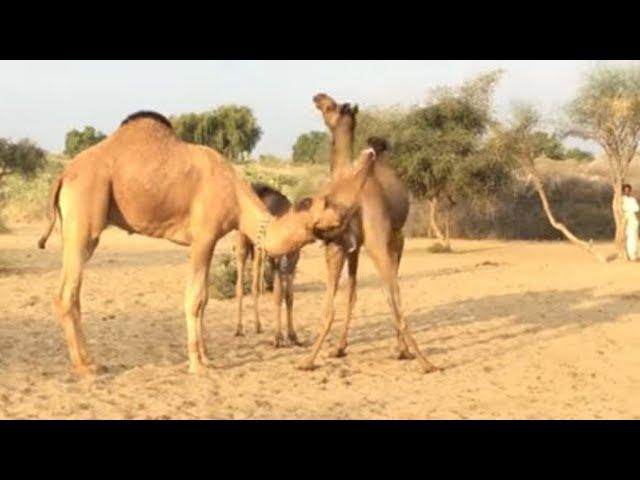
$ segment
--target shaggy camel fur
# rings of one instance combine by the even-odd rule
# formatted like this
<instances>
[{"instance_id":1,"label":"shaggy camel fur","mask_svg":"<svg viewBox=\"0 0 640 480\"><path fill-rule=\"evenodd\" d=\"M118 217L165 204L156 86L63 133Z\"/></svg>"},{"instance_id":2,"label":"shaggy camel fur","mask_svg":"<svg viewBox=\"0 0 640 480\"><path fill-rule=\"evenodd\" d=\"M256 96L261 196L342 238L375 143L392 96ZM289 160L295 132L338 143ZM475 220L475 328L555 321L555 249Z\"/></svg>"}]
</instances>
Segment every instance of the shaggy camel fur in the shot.
<instances>
[{"instance_id":1,"label":"shaggy camel fur","mask_svg":"<svg viewBox=\"0 0 640 480\"><path fill-rule=\"evenodd\" d=\"M154 112L139 112L128 117L112 135L76 156L52 186L49 208L50 225L38 244L43 249L56 221L56 210L60 217L62 242L62 270L60 286L54 298L55 311L65 331L71 360L77 373L83 375L96 371L90 359L81 325L80 294L83 267L97 247L101 232L110 224L129 232L164 239L190 247L190 272L186 286L185 308L188 338L189 372L203 371L207 362L204 337L203 316L207 300L207 281L210 262L217 241L231 230L238 229L271 255L288 254L315 240L314 236L327 231L340 232L357 208L357 196L371 174L375 153L364 151L362 166L338 182L331 182L320 195L309 200L297 210L275 219L248 185L219 153L210 148L181 141L166 118Z\"/></svg>"},{"instance_id":2,"label":"shaggy camel fur","mask_svg":"<svg viewBox=\"0 0 640 480\"><path fill-rule=\"evenodd\" d=\"M334 299L338 286L341 272L346 261L348 268L348 288L345 324L336 348L330 355L337 357L346 355L348 331L356 298L356 281L360 248L364 243L383 281L397 334L398 359L412 359L417 354L425 374L438 369L428 361L413 337L401 310L400 294L397 275L404 245L403 227L408 216L409 202L408 191L389 166L378 160L374 166L372 178L365 185L359 200L360 210L352 219L346 233L356 238L356 249L347 248L350 242L345 239L345 230L335 235L323 235L326 244L325 253L327 272L324 321L310 354L299 367L305 370L313 369L315 360L329 332L334 319ZM332 133L331 162L331 173L334 180L345 177L351 169L351 159L353 144L353 135L356 123L357 106L353 107L347 103L340 105L326 94L319 94L312 98L318 110L322 113L325 123ZM371 137L368 144L379 154L387 150L386 141Z\"/></svg>"}]
</instances>

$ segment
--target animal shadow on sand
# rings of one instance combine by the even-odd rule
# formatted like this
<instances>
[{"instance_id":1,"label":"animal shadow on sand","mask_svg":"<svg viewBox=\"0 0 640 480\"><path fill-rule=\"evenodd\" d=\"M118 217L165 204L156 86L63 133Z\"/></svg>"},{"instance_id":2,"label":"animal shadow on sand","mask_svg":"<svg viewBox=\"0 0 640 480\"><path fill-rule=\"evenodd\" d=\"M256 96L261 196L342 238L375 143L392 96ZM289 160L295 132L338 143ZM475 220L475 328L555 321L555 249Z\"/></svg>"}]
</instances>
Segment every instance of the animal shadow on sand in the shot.
<instances>
[{"instance_id":1,"label":"animal shadow on sand","mask_svg":"<svg viewBox=\"0 0 640 480\"><path fill-rule=\"evenodd\" d=\"M415 280L433 279L444 276L476 272L478 268L485 268L498 267L507 265L506 263L485 262L477 264L455 267L448 267L435 270L426 270L400 274L400 282ZM300 282L295 285L295 292L319 292L324 293L326 289L325 283L318 281L309 281L307 282ZM358 279L358 288L373 287L381 287L381 282L377 274L372 274ZM353 316L355 321L357 316Z\"/></svg>"},{"instance_id":2,"label":"animal shadow on sand","mask_svg":"<svg viewBox=\"0 0 640 480\"><path fill-rule=\"evenodd\" d=\"M640 313L640 291L617 295L595 296L592 288L573 290L552 290L510 293L462 300L406 314L410 327L427 355L443 358L445 369L482 361L540 341L544 337L560 337L578 329L618 320L621 316ZM86 330L92 352L100 365L104 366L109 376L146 366L176 366L186 362L183 324L179 309L148 309L138 306L100 316L87 310ZM0 358L0 368L36 372L49 376L68 373L69 368L64 341L57 322L52 319L19 317L0 321L0 352L6 352ZM206 318L209 333L207 342L215 370L229 370L256 362L268 362L288 357L293 361L307 350L298 348L273 349L270 328L264 334L235 338L233 325L216 323L216 314L210 313ZM371 353L383 359L395 340L395 331L388 311L383 308L373 314L354 316L349 344L357 349L353 359ZM317 326L315 321L299 327L300 336L313 338ZM338 338L342 319L337 308L336 323L331 333L331 338ZM458 357L456 361L448 361L449 357Z\"/></svg>"},{"instance_id":3,"label":"animal shadow on sand","mask_svg":"<svg viewBox=\"0 0 640 480\"><path fill-rule=\"evenodd\" d=\"M446 364L445 369L480 362L484 359L512 351L540 341L544 338L560 337L583 328L618 320L621 316L640 313L640 291L616 295L595 296L592 287L574 290L553 290L521 292L462 300L438 306L432 309L415 311L406 315L412 331L419 336L419 343L427 355L437 354L445 357L456 350L469 350L470 356L458 362ZM379 321L369 322L364 325L358 325L358 317L354 318L350 339L350 345L369 344L385 339L391 342L396 336L386 311L369 317L380 317ZM388 349L389 344L359 351L365 353ZM490 352L478 356L478 346L490 346ZM436 332L462 326L456 333L440 334ZM499 325L488 324L498 319L504 319Z\"/></svg>"},{"instance_id":4,"label":"animal shadow on sand","mask_svg":"<svg viewBox=\"0 0 640 480\"><path fill-rule=\"evenodd\" d=\"M119 375L135 369L153 367L159 368L184 366L186 374L186 342L183 319L179 308L154 309L130 304L126 309L112 310L105 314L99 305L93 306L87 301L86 315L84 325L91 353L100 367L101 378L106 378ZM0 317L0 372L6 370L46 376L71 375L66 346L59 324L47 310L45 302L41 302L44 308L42 316L19 315L8 318ZM250 363L274 360L278 358L298 355L306 351L307 342L300 347L288 346L276 350L273 346L273 329L268 326L262 334L249 333L244 337L235 337L235 325L220 324L219 319L213 310L205 317L208 333L207 343L214 370L225 370Z\"/></svg>"}]
</instances>

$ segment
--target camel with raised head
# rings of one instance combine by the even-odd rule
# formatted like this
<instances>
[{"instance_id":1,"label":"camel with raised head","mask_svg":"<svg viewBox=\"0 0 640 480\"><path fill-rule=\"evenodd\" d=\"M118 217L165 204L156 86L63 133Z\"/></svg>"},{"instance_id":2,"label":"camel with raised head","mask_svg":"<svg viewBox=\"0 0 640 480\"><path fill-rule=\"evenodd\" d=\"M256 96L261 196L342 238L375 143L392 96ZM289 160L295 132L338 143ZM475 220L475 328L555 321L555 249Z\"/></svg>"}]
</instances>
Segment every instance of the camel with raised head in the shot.
<instances>
[{"instance_id":1,"label":"camel with raised head","mask_svg":"<svg viewBox=\"0 0 640 480\"><path fill-rule=\"evenodd\" d=\"M274 343L276 348L284 346L284 336L282 332L282 305L283 299L286 305L287 327L287 336L290 342L295 345L300 345L293 324L293 282L295 270L300 256L300 251L296 250L287 254L268 258L273 274L274 289L273 294L274 303L276 307L276 332ZM247 257L254 259L252 285L254 320L256 332L261 334L262 330L259 313L259 300L261 292L259 286L259 276L262 272L255 246L249 237L241 232L238 232L236 244L236 267L237 273L236 290L237 312L237 325L236 336L244 336L243 319L244 276ZM271 214L278 218L288 213L293 206L287 197L277 190L265 184L257 183L251 185L254 191L265 205Z\"/></svg>"},{"instance_id":2,"label":"camel with raised head","mask_svg":"<svg viewBox=\"0 0 640 480\"><path fill-rule=\"evenodd\" d=\"M38 244L43 249L56 221L56 214L60 215L62 243L62 271L59 289L54 298L55 311L64 329L73 366L78 374L88 374L95 370L88 353L81 324L80 295L83 267L97 247L101 232L110 224L132 233L169 240L180 245L190 246L190 271L186 285L185 309L187 329L189 372L201 372L207 363L202 317L208 300L207 283L210 262L218 239L237 228L270 255L288 254L315 240L315 236L325 231L340 231L357 207L357 196L371 174L375 153L364 151L362 166L338 182L330 182L320 194L282 217L275 219L232 165L213 149L181 141L166 118L154 112L138 112L127 117L115 132L99 143L78 154L53 184L49 204L50 225Z\"/></svg>"},{"instance_id":3,"label":"camel with raised head","mask_svg":"<svg viewBox=\"0 0 640 480\"><path fill-rule=\"evenodd\" d=\"M330 355L337 358L346 355L349 328L356 297L356 287L358 263L361 245L365 246L383 281L397 334L398 359L412 359L417 355L425 373L436 370L419 348L401 311L400 293L398 283L398 271L404 244L403 228L408 215L409 205L408 191L390 167L378 160L375 164L371 178L364 187L359 200L360 211L351 219L348 231L343 230L336 234L326 233L321 236L325 241L325 258L327 270L327 284L325 302L324 321L310 354L299 367L306 370L313 369L315 360L331 328L334 318L334 300L343 267L346 260L348 271L348 286L346 312L344 327L336 348ZM357 108L347 103L339 104L326 94L318 94L312 98L316 107L322 114L326 125L332 133L331 158L331 177L335 180L345 177L351 169L353 138L356 122ZM386 143L383 139L371 138L368 143L379 155L387 149ZM355 245L348 247L350 243L347 234L355 240Z\"/></svg>"}]
</instances>

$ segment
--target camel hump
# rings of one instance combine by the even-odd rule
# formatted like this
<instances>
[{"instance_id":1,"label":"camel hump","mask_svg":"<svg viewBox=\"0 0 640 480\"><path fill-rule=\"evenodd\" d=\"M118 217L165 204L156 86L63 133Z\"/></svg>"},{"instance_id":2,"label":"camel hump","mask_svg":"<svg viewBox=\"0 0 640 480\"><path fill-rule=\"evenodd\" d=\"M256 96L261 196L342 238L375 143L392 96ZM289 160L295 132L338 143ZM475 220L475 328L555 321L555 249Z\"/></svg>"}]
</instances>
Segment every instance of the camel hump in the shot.
<instances>
[{"instance_id":1,"label":"camel hump","mask_svg":"<svg viewBox=\"0 0 640 480\"><path fill-rule=\"evenodd\" d=\"M173 130L173 127L170 121L163 115L157 112L151 111L142 110L131 114L124 119L121 123L121 126L134 121L141 119L151 119L163 124L170 129Z\"/></svg>"},{"instance_id":2,"label":"camel hump","mask_svg":"<svg viewBox=\"0 0 640 480\"><path fill-rule=\"evenodd\" d=\"M291 208L291 203L286 196L276 189L264 183L256 182L251 185L253 190L265 205L271 214L277 216L283 215Z\"/></svg>"},{"instance_id":3,"label":"camel hump","mask_svg":"<svg viewBox=\"0 0 640 480\"><path fill-rule=\"evenodd\" d=\"M385 138L379 137L373 137L367 138L367 143L369 147L373 148L376 154L380 154L388 149L388 144Z\"/></svg>"}]
</instances>

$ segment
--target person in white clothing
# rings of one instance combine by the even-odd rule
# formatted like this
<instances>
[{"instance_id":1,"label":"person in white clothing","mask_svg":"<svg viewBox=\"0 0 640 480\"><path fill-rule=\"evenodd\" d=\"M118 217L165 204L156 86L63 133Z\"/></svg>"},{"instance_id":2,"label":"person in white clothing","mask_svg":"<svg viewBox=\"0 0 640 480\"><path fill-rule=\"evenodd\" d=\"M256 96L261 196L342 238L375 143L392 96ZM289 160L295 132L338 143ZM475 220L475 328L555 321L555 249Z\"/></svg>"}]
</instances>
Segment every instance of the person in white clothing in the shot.
<instances>
[{"instance_id":1,"label":"person in white clothing","mask_svg":"<svg viewBox=\"0 0 640 480\"><path fill-rule=\"evenodd\" d=\"M637 255L638 228L639 226L636 214L640 209L637 201L631 194L631 185L625 184L622 188L623 197L622 202L622 206L625 222L626 248L628 260L632 261L636 261Z\"/></svg>"}]
</instances>

